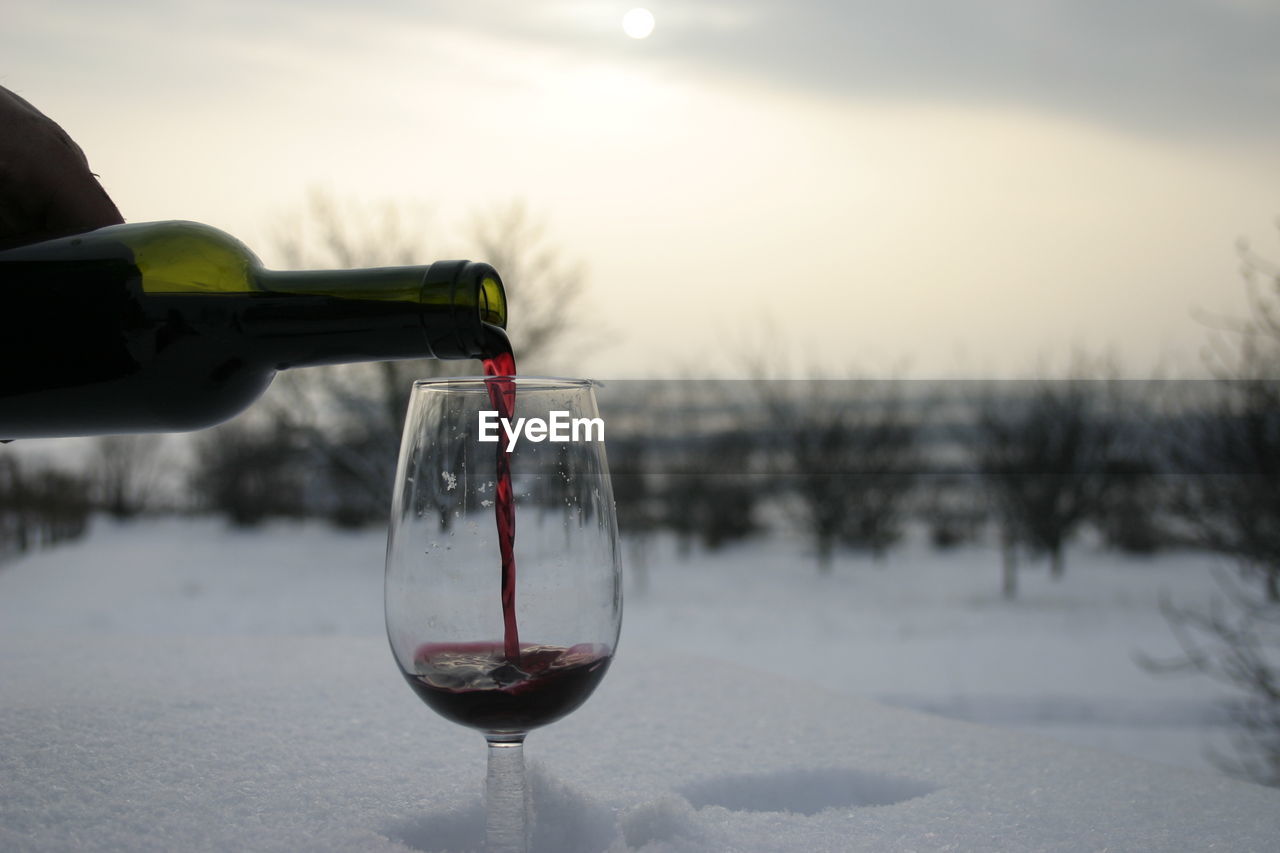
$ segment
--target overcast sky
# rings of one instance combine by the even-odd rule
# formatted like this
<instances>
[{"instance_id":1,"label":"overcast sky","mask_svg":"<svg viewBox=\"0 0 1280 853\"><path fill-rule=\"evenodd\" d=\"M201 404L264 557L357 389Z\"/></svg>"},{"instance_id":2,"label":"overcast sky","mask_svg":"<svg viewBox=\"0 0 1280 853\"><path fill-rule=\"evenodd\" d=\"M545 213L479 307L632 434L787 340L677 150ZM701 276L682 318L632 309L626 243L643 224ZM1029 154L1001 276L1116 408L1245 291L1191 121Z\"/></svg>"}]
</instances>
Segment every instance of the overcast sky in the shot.
<instances>
[{"instance_id":1,"label":"overcast sky","mask_svg":"<svg viewBox=\"0 0 1280 853\"><path fill-rule=\"evenodd\" d=\"M728 371L736 360L815 363L872 374L1020 376L1064 360L1072 347L1114 351L1135 376L1164 364L1191 375L1206 332L1193 312L1243 310L1244 298L1234 246L1241 237L1280 257L1280 5L1270 0L819 0L649 3L657 28L643 41L622 33L626 2L235 0L200 2L50 2L9 10L0 37L0 81L52 115L79 140L128 219L201 219L238 234L272 261L269 234L316 186L349 198L427 205L439 232L423 236L427 255L458 246L460 226L479 210L519 197L541 216L566 258L584 263L591 307L609 328L606 348L556 368L592 377Z\"/></svg>"}]
</instances>

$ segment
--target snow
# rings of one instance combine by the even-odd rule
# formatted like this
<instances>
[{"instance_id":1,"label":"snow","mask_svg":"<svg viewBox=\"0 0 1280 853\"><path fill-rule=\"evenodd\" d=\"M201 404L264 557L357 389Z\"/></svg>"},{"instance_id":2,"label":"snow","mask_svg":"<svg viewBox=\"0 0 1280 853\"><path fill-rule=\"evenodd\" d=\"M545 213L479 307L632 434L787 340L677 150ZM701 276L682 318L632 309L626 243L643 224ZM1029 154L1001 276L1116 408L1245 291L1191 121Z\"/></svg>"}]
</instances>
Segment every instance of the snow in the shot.
<instances>
[{"instance_id":1,"label":"snow","mask_svg":"<svg viewBox=\"0 0 1280 853\"><path fill-rule=\"evenodd\" d=\"M880 563L846 555L826 577L817 572L802 543L773 538L680 562L670 542L654 542L645 565L632 564L620 654L598 693L566 720L532 734L526 747L538 820L534 847L543 851L1102 850L1268 850L1280 835L1280 792L1213 774L1201 753L1223 731L1222 690L1199 678L1156 678L1138 667L1134 655L1163 656L1177 651L1156 604L1162 594L1189 604L1212 594L1211 558L1187 553L1140 561L1077 546L1059 583L1028 567L1017 603L999 599L997 555L981 546L940 553L912 542ZM381 533L339 533L318 525L278 525L238 534L211 520L174 520L97 524L87 539L0 565L0 850L465 850L480 844L484 741L427 710L397 675L381 631Z\"/></svg>"}]
</instances>

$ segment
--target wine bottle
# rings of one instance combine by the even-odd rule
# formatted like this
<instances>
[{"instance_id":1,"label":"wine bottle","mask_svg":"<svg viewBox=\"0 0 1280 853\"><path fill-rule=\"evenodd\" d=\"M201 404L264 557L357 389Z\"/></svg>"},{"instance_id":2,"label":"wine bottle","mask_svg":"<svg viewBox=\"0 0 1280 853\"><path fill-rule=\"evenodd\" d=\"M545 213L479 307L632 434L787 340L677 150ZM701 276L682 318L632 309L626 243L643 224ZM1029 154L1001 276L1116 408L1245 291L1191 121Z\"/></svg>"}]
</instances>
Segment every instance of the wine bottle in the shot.
<instances>
[{"instance_id":1,"label":"wine bottle","mask_svg":"<svg viewBox=\"0 0 1280 853\"><path fill-rule=\"evenodd\" d=\"M198 223L176 221L118 225L0 252L0 439L200 429L227 420L249 406L265 389L277 371L298 366L427 357L447 359L480 358L505 342L506 296L499 276L488 264L460 261L362 270L268 271L245 245L222 231Z\"/></svg>"}]
</instances>

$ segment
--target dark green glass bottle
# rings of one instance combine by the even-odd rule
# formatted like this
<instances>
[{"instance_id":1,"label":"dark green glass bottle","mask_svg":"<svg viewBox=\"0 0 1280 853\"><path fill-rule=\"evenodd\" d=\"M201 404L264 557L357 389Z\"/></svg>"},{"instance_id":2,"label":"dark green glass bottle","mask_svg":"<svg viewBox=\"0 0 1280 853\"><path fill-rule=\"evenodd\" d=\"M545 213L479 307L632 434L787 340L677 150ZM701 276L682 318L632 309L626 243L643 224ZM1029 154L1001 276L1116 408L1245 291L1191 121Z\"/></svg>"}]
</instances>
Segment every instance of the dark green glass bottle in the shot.
<instances>
[{"instance_id":1,"label":"dark green glass bottle","mask_svg":"<svg viewBox=\"0 0 1280 853\"><path fill-rule=\"evenodd\" d=\"M506 297L499 275L488 264L460 261L375 269L284 272L266 270L247 247L222 231L196 223L176 221L117 225L0 253L0 439L199 429L226 420L253 403L279 370L300 366L409 358L480 359L505 346Z\"/></svg>"}]
</instances>

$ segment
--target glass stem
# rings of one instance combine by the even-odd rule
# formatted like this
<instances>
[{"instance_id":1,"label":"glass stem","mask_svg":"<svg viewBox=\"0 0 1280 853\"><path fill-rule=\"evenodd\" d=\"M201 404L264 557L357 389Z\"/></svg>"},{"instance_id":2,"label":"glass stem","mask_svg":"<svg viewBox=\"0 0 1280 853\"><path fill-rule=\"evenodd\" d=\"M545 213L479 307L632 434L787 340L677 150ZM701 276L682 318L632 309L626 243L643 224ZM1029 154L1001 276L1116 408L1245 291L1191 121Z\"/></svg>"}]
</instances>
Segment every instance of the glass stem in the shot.
<instances>
[{"instance_id":1,"label":"glass stem","mask_svg":"<svg viewBox=\"0 0 1280 853\"><path fill-rule=\"evenodd\" d=\"M488 755L485 794L486 806L485 853L529 853L532 830L532 813L523 757L523 735L505 735L501 736L488 736Z\"/></svg>"}]
</instances>

